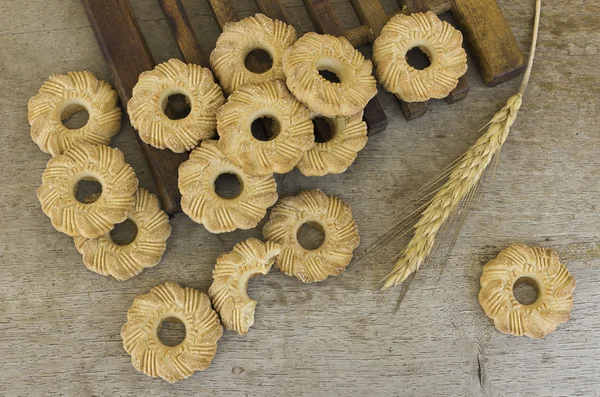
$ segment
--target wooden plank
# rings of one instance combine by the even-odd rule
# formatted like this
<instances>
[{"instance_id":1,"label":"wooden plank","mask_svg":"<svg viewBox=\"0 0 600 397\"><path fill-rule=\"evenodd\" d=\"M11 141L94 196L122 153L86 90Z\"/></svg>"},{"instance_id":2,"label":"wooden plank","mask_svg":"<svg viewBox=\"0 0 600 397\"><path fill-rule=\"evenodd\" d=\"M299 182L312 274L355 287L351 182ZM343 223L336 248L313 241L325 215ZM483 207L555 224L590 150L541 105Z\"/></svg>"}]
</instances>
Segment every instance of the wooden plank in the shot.
<instances>
[{"instance_id":1,"label":"wooden plank","mask_svg":"<svg viewBox=\"0 0 600 397\"><path fill-rule=\"evenodd\" d=\"M388 19L386 13L378 0L351 0L352 5L361 23L370 27L374 31L375 36L379 36Z\"/></svg>"},{"instance_id":2,"label":"wooden plank","mask_svg":"<svg viewBox=\"0 0 600 397\"><path fill-rule=\"evenodd\" d=\"M227 22L237 21L238 19L230 0L207 0L212 12L215 19L218 25L221 32Z\"/></svg>"},{"instance_id":3,"label":"wooden plank","mask_svg":"<svg viewBox=\"0 0 600 397\"><path fill-rule=\"evenodd\" d=\"M302 0L307 8L310 17L318 32L338 36L344 36L344 30L340 21L337 16L333 7L329 0ZM364 119L368 127L368 135L374 135L386 129L388 122L387 117L376 96L367 103L364 112Z\"/></svg>"},{"instance_id":4,"label":"wooden plank","mask_svg":"<svg viewBox=\"0 0 600 397\"><path fill-rule=\"evenodd\" d=\"M348 30L347 30L344 35L350 42L354 47L373 42L376 37L372 29L367 25L360 25L356 27Z\"/></svg>"},{"instance_id":5,"label":"wooden plank","mask_svg":"<svg viewBox=\"0 0 600 397\"><path fill-rule=\"evenodd\" d=\"M81 0L95 36L108 67L124 108L126 108L134 87L141 72L154 68L154 62L127 0L115 0L108 2L101 0ZM137 135L142 151L150 169L165 211L172 214L180 211L180 194L177 186L179 165L187 159L187 154L177 154L170 151L157 149L142 142Z\"/></svg>"},{"instance_id":6,"label":"wooden plank","mask_svg":"<svg viewBox=\"0 0 600 397\"><path fill-rule=\"evenodd\" d=\"M201 48L181 0L158 0L164 14L182 55L186 62L196 64L205 67L209 67L209 62L207 54Z\"/></svg>"},{"instance_id":7,"label":"wooden plank","mask_svg":"<svg viewBox=\"0 0 600 397\"><path fill-rule=\"evenodd\" d=\"M289 17L288 17L284 7L282 5L279 0L256 0L256 3L262 13L268 16L273 19L277 19L289 23Z\"/></svg>"},{"instance_id":8,"label":"wooden plank","mask_svg":"<svg viewBox=\"0 0 600 397\"><path fill-rule=\"evenodd\" d=\"M502 13L495 0L452 0L452 11L460 26L471 48L484 80L488 86L493 86L509 80L521 74L525 67L525 59Z\"/></svg>"}]
</instances>

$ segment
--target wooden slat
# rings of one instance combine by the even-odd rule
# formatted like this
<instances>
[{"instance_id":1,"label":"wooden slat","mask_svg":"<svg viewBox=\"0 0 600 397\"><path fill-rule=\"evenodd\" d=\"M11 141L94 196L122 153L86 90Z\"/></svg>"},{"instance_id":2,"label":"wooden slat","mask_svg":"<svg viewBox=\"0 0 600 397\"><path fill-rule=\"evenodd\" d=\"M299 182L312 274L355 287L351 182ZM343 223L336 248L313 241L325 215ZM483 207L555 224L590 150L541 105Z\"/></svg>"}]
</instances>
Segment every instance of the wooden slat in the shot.
<instances>
[{"instance_id":1,"label":"wooden slat","mask_svg":"<svg viewBox=\"0 0 600 397\"><path fill-rule=\"evenodd\" d=\"M374 32L375 36L379 36L388 19L386 13L378 0L351 0L352 5L362 24L369 26Z\"/></svg>"},{"instance_id":2,"label":"wooden slat","mask_svg":"<svg viewBox=\"0 0 600 397\"><path fill-rule=\"evenodd\" d=\"M164 14L182 55L186 62L196 64L205 67L209 67L208 57L200 46L193 28L182 4L181 0L158 0Z\"/></svg>"},{"instance_id":3,"label":"wooden slat","mask_svg":"<svg viewBox=\"0 0 600 397\"><path fill-rule=\"evenodd\" d=\"M335 13L334 7L329 0L303 0L313 24L318 32L338 36L344 36L344 30L340 21ZM373 97L367 104L364 110L364 119L368 127L368 134L373 135L382 131L387 127L388 121L384 111L376 97Z\"/></svg>"},{"instance_id":4,"label":"wooden slat","mask_svg":"<svg viewBox=\"0 0 600 397\"><path fill-rule=\"evenodd\" d=\"M373 42L376 37L372 29L367 25L361 25L354 28L347 30L344 35L350 42L354 47Z\"/></svg>"},{"instance_id":5,"label":"wooden slat","mask_svg":"<svg viewBox=\"0 0 600 397\"><path fill-rule=\"evenodd\" d=\"M471 47L473 53L485 82L490 86L496 85L511 79L522 73L525 67L525 59L504 17L495 0L452 0L452 11Z\"/></svg>"},{"instance_id":6,"label":"wooden slat","mask_svg":"<svg viewBox=\"0 0 600 397\"><path fill-rule=\"evenodd\" d=\"M122 104L125 109L132 94L132 90L142 72L152 69L154 65L154 61L140 30L127 0L81 0L93 31L109 69ZM170 214L180 211L180 196L177 185L179 165L187 159L187 154L177 154L167 150L159 150L142 142L138 137L140 146L151 171L165 210Z\"/></svg>"},{"instance_id":7,"label":"wooden slat","mask_svg":"<svg viewBox=\"0 0 600 397\"><path fill-rule=\"evenodd\" d=\"M222 31L226 23L236 21L239 20L230 1L231 0L207 0L208 3L212 11L214 17L218 25L220 30Z\"/></svg>"},{"instance_id":8,"label":"wooden slat","mask_svg":"<svg viewBox=\"0 0 600 397\"><path fill-rule=\"evenodd\" d=\"M279 0L256 0L256 3L262 13L270 17L270 18L280 20L289 23L289 17L288 17L284 7L282 5Z\"/></svg>"}]
</instances>

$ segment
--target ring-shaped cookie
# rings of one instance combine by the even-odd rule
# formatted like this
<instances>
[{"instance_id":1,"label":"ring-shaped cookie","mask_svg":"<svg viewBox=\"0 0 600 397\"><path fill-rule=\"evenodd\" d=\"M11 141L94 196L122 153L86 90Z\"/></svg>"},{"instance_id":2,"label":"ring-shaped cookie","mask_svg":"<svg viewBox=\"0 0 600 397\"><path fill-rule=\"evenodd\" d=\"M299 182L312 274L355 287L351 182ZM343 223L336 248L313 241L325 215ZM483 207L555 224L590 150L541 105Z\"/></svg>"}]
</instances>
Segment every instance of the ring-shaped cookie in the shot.
<instances>
[{"instance_id":1,"label":"ring-shaped cookie","mask_svg":"<svg viewBox=\"0 0 600 397\"><path fill-rule=\"evenodd\" d=\"M372 63L353 47L346 38L308 32L289 48L283 56L283 67L286 77L286 83L290 91L313 112L330 118L339 117L349 117L363 110L367 103L377 94L376 81L372 74ZM320 75L320 71L326 70L332 72L340 79L339 83L329 81Z\"/></svg>"},{"instance_id":2,"label":"ring-shaped cookie","mask_svg":"<svg viewBox=\"0 0 600 397\"><path fill-rule=\"evenodd\" d=\"M137 192L134 206L126 216L137 226L137 233L133 241L125 245L121 245L114 242L109 233L95 239L90 239L80 236L74 238L76 248L83 256L83 263L90 270L101 275L110 276L122 281L133 277L142 272L144 268L153 267L160 262L166 249L166 242L171 234L171 228L168 215L160 207L160 203L157 197L143 188L139 188Z\"/></svg>"},{"instance_id":3,"label":"ring-shaped cookie","mask_svg":"<svg viewBox=\"0 0 600 397\"><path fill-rule=\"evenodd\" d=\"M73 237L80 236L91 238L97 238L112 230L115 224L125 221L135 202L135 196L138 186L138 180L132 167L124 161L123 153L118 149L103 145L93 145L85 143L71 148L61 155L50 159L42 176L42 183L36 192L44 213L50 218L55 229ZM76 185L82 180L94 180L100 183L102 187L102 192L95 202L85 203L78 201L75 196Z\"/></svg>"},{"instance_id":4,"label":"ring-shaped cookie","mask_svg":"<svg viewBox=\"0 0 600 397\"><path fill-rule=\"evenodd\" d=\"M254 85L245 85L230 95L226 104L222 106L217 115L217 125L219 136L219 146L222 151L230 160L243 168L246 173L253 175L269 175L275 173L285 173L291 171L303 154L314 145L314 127L310 117L310 111L289 92L284 82L277 80L272 80ZM263 117L275 119L278 130L272 138L266 141L261 141L253 136L251 128L253 122Z\"/></svg>"},{"instance_id":5,"label":"ring-shaped cookie","mask_svg":"<svg viewBox=\"0 0 600 397\"><path fill-rule=\"evenodd\" d=\"M121 109L117 106L118 96L108 83L97 79L93 73L86 71L70 72L65 75L53 75L43 84L38 93L28 101L28 115L31 137L41 150L54 156L60 155L71 147L84 143L99 144L109 144L113 136L119 132L121 121ZM88 114L88 119L85 125L76 129L67 128L62 122L76 112L84 109Z\"/></svg>"},{"instance_id":6,"label":"ring-shaped cookie","mask_svg":"<svg viewBox=\"0 0 600 397\"><path fill-rule=\"evenodd\" d=\"M360 238L356 224L353 219L350 206L342 200L337 197L328 196L316 189L302 192L296 196L283 198L273 209L269 221L264 225L263 234L265 240L278 242L281 246L281 252L275 262L275 266L287 275L294 276L306 283L321 281L332 275L338 275L343 272L352 259L353 251L359 244ZM320 247L311 250L303 248L298 241L297 236L298 231L303 224L310 224L323 230L324 240Z\"/></svg>"},{"instance_id":7,"label":"ring-shaped cookie","mask_svg":"<svg viewBox=\"0 0 600 397\"><path fill-rule=\"evenodd\" d=\"M208 368L216 352L217 344L223 332L217 313L212 309L208 296L192 288L184 288L172 282L167 282L151 289L148 293L137 296L127 313L127 321L120 330L124 348L131 356L132 363L135 369L152 377L160 377L169 382L174 382L187 378L195 372ZM177 346L168 346L162 343L158 335L164 320L174 320L183 323L185 327L185 339Z\"/></svg>"},{"instance_id":8,"label":"ring-shaped cookie","mask_svg":"<svg viewBox=\"0 0 600 397\"><path fill-rule=\"evenodd\" d=\"M326 142L316 142L314 146L304 154L296 166L302 174L306 176L321 176L329 174L337 174L342 173L355 161L358 152L364 148L367 142L367 126L363 119L363 110L357 114L347 118L329 118L325 120L329 124L331 131L331 139Z\"/></svg>"},{"instance_id":9,"label":"ring-shaped cookie","mask_svg":"<svg viewBox=\"0 0 600 397\"><path fill-rule=\"evenodd\" d=\"M212 52L210 58L211 67L225 93L229 94L245 84L254 84L273 79L286 79L282 69L282 57L286 49L296 41L295 29L290 25L278 20L273 20L262 14L257 14L254 16L248 17L236 22L227 23L217 41L215 48ZM245 65L246 56L255 50L262 50L267 52L271 58L272 62L271 68L263 73L255 73L247 69Z\"/></svg>"},{"instance_id":10,"label":"ring-shaped cookie","mask_svg":"<svg viewBox=\"0 0 600 397\"><path fill-rule=\"evenodd\" d=\"M406 102L424 102L431 98L444 98L457 86L459 78L464 75L467 70L467 58L466 53L462 46L463 37L460 31L456 29L446 22L439 19L435 13L429 12L407 15L399 14L391 18L373 44L373 60L376 66L376 73L377 79L384 87L388 91L393 93ZM422 70L415 69L407 63L406 55L409 50L419 47L429 58L431 65Z\"/></svg>"},{"instance_id":11,"label":"ring-shaped cookie","mask_svg":"<svg viewBox=\"0 0 600 397\"><path fill-rule=\"evenodd\" d=\"M566 268L560 261L556 252L548 248L530 247L523 244L514 244L499 253L497 257L485 265L480 280L481 287L478 298L480 304L488 317L492 319L495 326L501 332L518 336L525 335L532 338L541 338L555 330L558 325L569 320L573 302L572 292L575 286L575 281ZM515 297L513 291L515 284L526 282L532 284L538 291L537 298L532 304L522 304Z\"/></svg>"},{"instance_id":12,"label":"ring-shaped cookie","mask_svg":"<svg viewBox=\"0 0 600 397\"><path fill-rule=\"evenodd\" d=\"M134 88L132 97L128 103L127 110L132 126L137 130L140 137L144 142L160 149L167 148L176 153L181 153L193 149L201 140L213 137L216 130L216 113L218 109L225 101L221 88L215 82L211 71L198 65L184 63L176 58L156 66L153 70L143 72ZM164 113L171 95L184 95L190 108L189 115L179 119L171 119Z\"/></svg>"},{"instance_id":13,"label":"ring-shaped cookie","mask_svg":"<svg viewBox=\"0 0 600 397\"><path fill-rule=\"evenodd\" d=\"M249 279L261 274L266 276L280 251L280 245L271 241L265 243L255 238L250 238L245 241L236 244L233 250L218 257L213 272L213 282L208 292L209 297L220 316L225 329L236 331L240 334L246 334L254 322L254 315L257 302L251 299L246 292Z\"/></svg>"},{"instance_id":14,"label":"ring-shaped cookie","mask_svg":"<svg viewBox=\"0 0 600 397\"><path fill-rule=\"evenodd\" d=\"M182 210L194 221L204 225L207 230L212 233L221 233L228 232L238 229L249 229L255 227L266 214L266 210L276 202L278 197L276 182L272 174L265 176L254 176L250 175L227 159L220 150L216 141L206 140L190 154L190 158L179 166L179 173L178 186L182 195L181 204ZM220 197L215 190L215 181L222 174L234 174L238 179L241 189L238 196L231 198Z\"/></svg>"}]
</instances>

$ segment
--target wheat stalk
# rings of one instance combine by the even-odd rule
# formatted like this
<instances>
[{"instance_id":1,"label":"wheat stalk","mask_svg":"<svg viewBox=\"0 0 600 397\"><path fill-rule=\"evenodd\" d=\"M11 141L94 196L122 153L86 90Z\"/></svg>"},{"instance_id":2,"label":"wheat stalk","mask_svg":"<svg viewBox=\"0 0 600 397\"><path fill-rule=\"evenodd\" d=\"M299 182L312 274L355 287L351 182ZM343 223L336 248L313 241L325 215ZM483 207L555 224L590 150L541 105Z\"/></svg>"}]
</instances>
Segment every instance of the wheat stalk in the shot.
<instances>
[{"instance_id":1,"label":"wheat stalk","mask_svg":"<svg viewBox=\"0 0 600 397\"><path fill-rule=\"evenodd\" d=\"M461 203L479 183L481 177L493 158L497 155L508 136L522 104L522 98L530 77L537 40L541 7L541 0L537 0L532 44L527 67L518 93L509 98L507 103L492 119L485 127L487 131L467 151L454 166L446 182L433 198L414 227L414 235L402 253L400 258L386 279L382 290L398 285L404 281L409 275L417 270L430 254L434 246L436 235L450 216L457 210Z\"/></svg>"}]
</instances>

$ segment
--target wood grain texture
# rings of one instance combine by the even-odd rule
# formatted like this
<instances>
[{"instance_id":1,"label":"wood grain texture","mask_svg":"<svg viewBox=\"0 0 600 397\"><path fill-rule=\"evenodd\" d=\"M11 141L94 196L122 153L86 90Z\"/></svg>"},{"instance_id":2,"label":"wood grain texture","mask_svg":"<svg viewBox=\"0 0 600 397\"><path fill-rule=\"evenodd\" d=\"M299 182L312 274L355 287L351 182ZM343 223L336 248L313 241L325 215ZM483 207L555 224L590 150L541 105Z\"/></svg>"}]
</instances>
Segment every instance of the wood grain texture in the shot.
<instances>
[{"instance_id":1,"label":"wood grain texture","mask_svg":"<svg viewBox=\"0 0 600 397\"><path fill-rule=\"evenodd\" d=\"M216 21L218 25L221 32L227 22L237 21L238 19L237 15L234 9L229 0L207 0Z\"/></svg>"},{"instance_id":2,"label":"wood grain texture","mask_svg":"<svg viewBox=\"0 0 600 397\"><path fill-rule=\"evenodd\" d=\"M244 338L226 331L210 368L174 385L136 373L118 335L134 297L168 280L207 292L216 258L247 237L261 237L260 228L214 236L181 213L170 219L173 230L163 262L126 282L117 282L87 271L70 237L54 231L35 197L48 156L41 152L29 136L26 104L49 75L85 69L114 84L81 5L77 0L17 0L3 3L0 18L0 138L0 188L0 396L270 396L495 397L516 396L539 397L596 396L600 387L600 289L600 258L598 156L600 117L599 3L581 1L566 14L564 3L544 2L539 49L523 107L502 152L495 174L466 218L454 250L445 262L443 249L419 271L397 312L398 291L383 295L375 291L378 283L390 270L389 260L408 242L408 236L392 243L386 252L363 262L354 260L342 275L308 286L275 270L249 281L249 296L258 302L255 324ZM341 197L350 204L362 238L355 257L359 258L391 225L414 193L461 154L482 134L478 131L518 88L517 79L489 89L473 66L467 73L472 88L466 99L452 106L435 100L427 117L406 123L393 96L382 92L378 97L389 118L387 133L374 135L345 174L308 178L296 171L276 177L281 198L313 187ZM572 320L540 342L498 333L476 302L482 266L514 241L555 248L577 282ZM168 25L156 1L129 0L157 62L179 55ZM498 1L521 49L529 48L534 2ZM112 139L139 176L141 186L158 193L131 127L124 122L123 131ZM213 48L219 32L206 1L183 1L205 52ZM313 28L301 0L285 0L286 11L302 32ZM359 25L349 0L333 1L345 28ZM241 17L258 11L253 1L232 0ZM389 13L397 7L396 0L380 0ZM455 237L453 231L447 232L447 244Z\"/></svg>"},{"instance_id":3,"label":"wood grain texture","mask_svg":"<svg viewBox=\"0 0 600 397\"><path fill-rule=\"evenodd\" d=\"M289 23L289 18L286 13L285 9L279 0L256 0L256 3L260 11L261 12L266 15L273 19L277 19Z\"/></svg>"},{"instance_id":4,"label":"wood grain texture","mask_svg":"<svg viewBox=\"0 0 600 397\"><path fill-rule=\"evenodd\" d=\"M127 0L118 0L107 2L100 0L81 0L91 25L120 97L123 108L126 109L134 87L137 82L139 74L154 67L153 59L138 26ZM187 153L177 154L167 150L159 150L139 140L140 147L153 175L162 202L165 209L170 215L180 211L180 196L177 186L178 166L187 159Z\"/></svg>"},{"instance_id":5,"label":"wood grain texture","mask_svg":"<svg viewBox=\"0 0 600 397\"><path fill-rule=\"evenodd\" d=\"M350 0L353 6L361 23L370 27L376 36L380 35L382 29L387 22L388 18L383 8L378 0Z\"/></svg>"},{"instance_id":6,"label":"wood grain texture","mask_svg":"<svg viewBox=\"0 0 600 397\"><path fill-rule=\"evenodd\" d=\"M495 0L452 0L452 11L460 26L462 31L470 45L484 80L490 87L509 80L521 74L525 66L525 59L498 5Z\"/></svg>"},{"instance_id":7,"label":"wood grain texture","mask_svg":"<svg viewBox=\"0 0 600 397\"><path fill-rule=\"evenodd\" d=\"M202 50L190 21L184 8L181 0L158 0L159 3L185 62L200 65L204 67L209 67L209 62L207 54Z\"/></svg>"}]
</instances>

